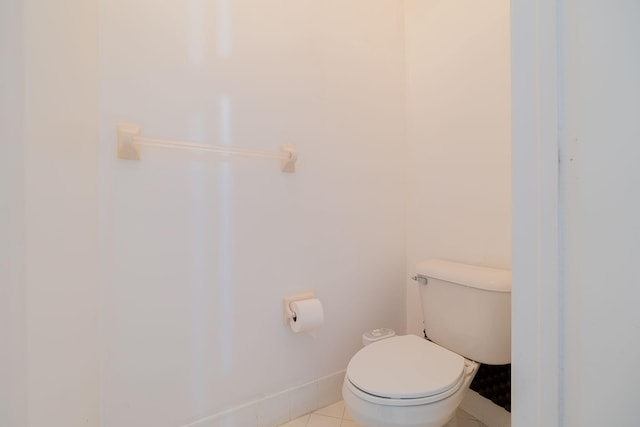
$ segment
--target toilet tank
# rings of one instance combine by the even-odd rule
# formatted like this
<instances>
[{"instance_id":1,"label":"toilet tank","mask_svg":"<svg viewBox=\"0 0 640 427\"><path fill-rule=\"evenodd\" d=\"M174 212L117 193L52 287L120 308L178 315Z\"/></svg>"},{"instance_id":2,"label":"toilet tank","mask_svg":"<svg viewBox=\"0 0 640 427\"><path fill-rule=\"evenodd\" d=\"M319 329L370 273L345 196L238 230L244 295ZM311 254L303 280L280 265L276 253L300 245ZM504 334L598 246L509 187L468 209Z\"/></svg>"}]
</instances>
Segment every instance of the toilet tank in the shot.
<instances>
[{"instance_id":1,"label":"toilet tank","mask_svg":"<svg viewBox=\"0 0 640 427\"><path fill-rule=\"evenodd\" d=\"M436 259L430 259L416 265L426 334L430 340L454 352L474 361L487 364L506 364L511 362L511 270L498 269L459 263Z\"/></svg>"}]
</instances>

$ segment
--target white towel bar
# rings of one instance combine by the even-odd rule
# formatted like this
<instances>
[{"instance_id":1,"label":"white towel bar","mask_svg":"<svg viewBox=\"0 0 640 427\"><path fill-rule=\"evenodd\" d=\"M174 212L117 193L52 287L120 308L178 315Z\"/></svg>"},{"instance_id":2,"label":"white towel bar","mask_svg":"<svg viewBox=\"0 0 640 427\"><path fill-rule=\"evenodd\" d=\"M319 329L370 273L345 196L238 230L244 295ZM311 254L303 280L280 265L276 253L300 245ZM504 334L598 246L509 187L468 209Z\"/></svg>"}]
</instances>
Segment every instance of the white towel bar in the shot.
<instances>
[{"instance_id":1,"label":"white towel bar","mask_svg":"<svg viewBox=\"0 0 640 427\"><path fill-rule=\"evenodd\" d=\"M279 153L228 147L182 141L164 140L140 137L141 127L132 125L118 125L118 158L129 160L140 160L140 151L139 147L143 145L163 148L178 149L212 152L225 155L234 155L281 159L281 172L294 173L297 159L297 148L293 145L285 144L281 145Z\"/></svg>"}]
</instances>

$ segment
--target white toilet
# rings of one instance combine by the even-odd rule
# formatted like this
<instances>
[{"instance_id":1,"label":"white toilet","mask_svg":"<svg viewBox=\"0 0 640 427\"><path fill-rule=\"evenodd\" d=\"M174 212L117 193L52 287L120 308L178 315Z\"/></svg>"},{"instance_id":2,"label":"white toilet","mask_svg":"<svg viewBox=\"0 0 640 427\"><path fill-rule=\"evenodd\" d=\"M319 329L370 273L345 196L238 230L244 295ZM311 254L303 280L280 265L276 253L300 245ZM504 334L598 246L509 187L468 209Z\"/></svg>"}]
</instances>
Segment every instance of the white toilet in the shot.
<instances>
[{"instance_id":1,"label":"white toilet","mask_svg":"<svg viewBox=\"0 0 640 427\"><path fill-rule=\"evenodd\" d=\"M419 283L425 329L430 341L413 335L397 336L370 344L356 353L348 364L342 391L345 404L353 418L365 427L442 427L453 417L480 364L508 364L511 359L511 275L510 271L432 259L418 264L416 279Z\"/></svg>"}]
</instances>

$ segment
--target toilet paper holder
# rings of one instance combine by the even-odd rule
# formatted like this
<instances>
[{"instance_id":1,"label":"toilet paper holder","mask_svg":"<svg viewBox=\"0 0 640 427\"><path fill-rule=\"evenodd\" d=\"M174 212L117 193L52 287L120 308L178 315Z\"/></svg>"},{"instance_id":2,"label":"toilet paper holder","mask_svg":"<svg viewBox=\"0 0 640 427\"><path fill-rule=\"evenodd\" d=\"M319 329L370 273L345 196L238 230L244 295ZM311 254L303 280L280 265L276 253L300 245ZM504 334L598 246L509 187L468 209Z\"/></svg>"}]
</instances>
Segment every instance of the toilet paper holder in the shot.
<instances>
[{"instance_id":1,"label":"toilet paper holder","mask_svg":"<svg viewBox=\"0 0 640 427\"><path fill-rule=\"evenodd\" d=\"M291 308L291 304L294 302L316 298L315 293L311 291L285 296L283 299L283 322L287 327L289 324L290 319L296 320L296 314Z\"/></svg>"}]
</instances>

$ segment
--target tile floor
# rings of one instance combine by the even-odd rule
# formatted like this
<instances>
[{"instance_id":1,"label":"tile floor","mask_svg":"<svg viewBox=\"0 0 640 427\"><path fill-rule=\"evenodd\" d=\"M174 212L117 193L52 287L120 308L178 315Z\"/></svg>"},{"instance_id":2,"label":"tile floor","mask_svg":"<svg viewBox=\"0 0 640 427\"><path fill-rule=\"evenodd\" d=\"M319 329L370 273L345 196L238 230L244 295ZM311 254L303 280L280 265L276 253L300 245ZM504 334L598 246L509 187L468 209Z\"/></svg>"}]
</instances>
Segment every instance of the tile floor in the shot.
<instances>
[{"instance_id":1,"label":"tile floor","mask_svg":"<svg viewBox=\"0 0 640 427\"><path fill-rule=\"evenodd\" d=\"M281 427L363 427L350 417L346 409L343 401L338 402L315 411L310 414L305 415L280 426Z\"/></svg>"},{"instance_id":2,"label":"tile floor","mask_svg":"<svg viewBox=\"0 0 640 427\"><path fill-rule=\"evenodd\" d=\"M278 427L363 427L352 419L346 409L343 401L338 402L298 418ZM457 415L458 427L486 427L484 424L465 412L459 409Z\"/></svg>"}]
</instances>

